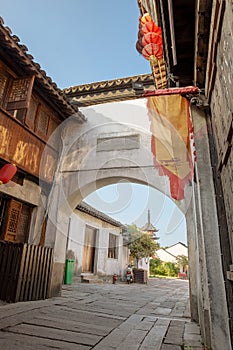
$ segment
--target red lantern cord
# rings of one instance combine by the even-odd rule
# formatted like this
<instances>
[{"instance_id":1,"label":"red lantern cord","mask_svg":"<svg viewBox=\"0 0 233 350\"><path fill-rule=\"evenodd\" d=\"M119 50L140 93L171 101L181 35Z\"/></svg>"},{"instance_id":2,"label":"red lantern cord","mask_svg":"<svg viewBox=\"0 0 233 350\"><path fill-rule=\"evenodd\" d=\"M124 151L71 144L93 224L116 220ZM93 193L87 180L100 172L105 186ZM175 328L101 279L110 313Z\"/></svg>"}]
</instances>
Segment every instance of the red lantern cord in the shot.
<instances>
[{"instance_id":1,"label":"red lantern cord","mask_svg":"<svg viewBox=\"0 0 233 350\"><path fill-rule=\"evenodd\" d=\"M0 185L8 183L13 177L16 173L17 169L15 165L13 164L5 164L0 170Z\"/></svg>"}]
</instances>

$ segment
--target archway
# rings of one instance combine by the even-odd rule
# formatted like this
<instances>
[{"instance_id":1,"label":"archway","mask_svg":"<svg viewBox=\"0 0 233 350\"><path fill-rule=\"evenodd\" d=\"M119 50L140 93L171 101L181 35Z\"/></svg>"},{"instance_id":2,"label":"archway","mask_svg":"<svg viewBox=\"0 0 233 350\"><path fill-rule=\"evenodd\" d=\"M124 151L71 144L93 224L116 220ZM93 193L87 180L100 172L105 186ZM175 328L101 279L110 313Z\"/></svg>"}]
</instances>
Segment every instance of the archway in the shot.
<instances>
[{"instance_id":1,"label":"archway","mask_svg":"<svg viewBox=\"0 0 233 350\"><path fill-rule=\"evenodd\" d=\"M69 217L76 205L90 193L97 189L122 179L152 186L171 198L171 183L168 175L162 176L160 167L155 167L154 156L151 146L151 136L150 123L145 99L129 102L118 102L116 109L112 103L101 105L97 108L91 107L84 111L88 121L80 125L75 115L67 120L58 131L56 141L60 139L60 157L47 207L49 218L47 230L46 244L54 247L54 261L51 292L54 296L59 293L61 289L64 266L66 240ZM204 112L196 107L192 107L197 158L195 165L196 177L191 181L186 181L184 185L184 197L177 203L180 209L186 214L190 264L194 268L190 270L191 302L192 317L197 321L204 308L206 311L205 316L207 321L203 323L202 328L209 322L214 322L212 328L222 332L219 320L225 324L227 311L225 303L222 313L222 302L225 294L220 257L221 251L219 240L217 215L209 216L209 211L216 213L216 204L214 194L210 160L207 128ZM171 140L180 141L173 128L167 122L164 130L168 127L168 133ZM185 158L187 149L181 142L179 149L185 152ZM168 154L173 154L172 148L167 146ZM216 311L214 305L221 305ZM163 141L163 133L155 136L161 136Z\"/></svg>"}]
</instances>

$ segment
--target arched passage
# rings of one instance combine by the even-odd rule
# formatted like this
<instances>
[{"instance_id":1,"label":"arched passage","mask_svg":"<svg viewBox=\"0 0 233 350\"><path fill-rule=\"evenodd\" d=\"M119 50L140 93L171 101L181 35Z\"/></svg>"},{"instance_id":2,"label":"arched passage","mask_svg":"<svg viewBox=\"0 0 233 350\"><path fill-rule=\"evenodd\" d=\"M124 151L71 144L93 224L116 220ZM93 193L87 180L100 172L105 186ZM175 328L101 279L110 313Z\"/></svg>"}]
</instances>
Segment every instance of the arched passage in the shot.
<instances>
[{"instance_id":1,"label":"arched passage","mask_svg":"<svg viewBox=\"0 0 233 350\"><path fill-rule=\"evenodd\" d=\"M154 157L151 147L151 137L150 122L145 98L139 101L121 102L114 104L108 104L85 110L86 122L81 125L75 116L69 118L58 128L49 142L45 152L45 159L48 159L47 155L52 145L60 139L60 156L55 177L47 206L48 222L46 244L54 247L54 260L59 270L57 274L61 276L65 258L66 237L68 232L69 218L75 208L87 195L104 186L122 181L128 181L149 186L158 190L171 198L169 176L161 176L161 169L155 168ZM185 194L184 199L176 203L185 215L192 196L192 188L189 183L184 188ZM162 141L165 145L166 155L172 154L172 148L162 134ZM174 138L175 129L167 123L169 136ZM55 283L55 289L60 287L61 280ZM186 153L186 147L182 141L180 146ZM179 141L178 134L175 139Z\"/></svg>"},{"instance_id":2,"label":"arched passage","mask_svg":"<svg viewBox=\"0 0 233 350\"><path fill-rule=\"evenodd\" d=\"M136 183L147 184L171 197L171 189L168 176L161 176L161 172L155 167L151 145L150 123L144 102L128 107L123 102L115 110L110 103L104 113L99 106L98 111L92 107L86 111L87 121L80 125L75 116L67 120L58 131L60 140L60 157L47 207L48 220L46 244L54 247L54 260L51 290L52 295L59 294L61 289L64 267L67 230L71 213L80 200L97 189L120 180L129 180ZM179 208L186 214L187 226L187 235L189 247L189 256L191 260L190 280L191 302L192 317L196 320L202 322L202 327L207 333L210 329L212 334L205 337L215 337L218 332L222 335L227 327L227 311L221 259L221 249L219 239L218 224L209 152L208 135L204 111L193 106L192 111L197 159L195 166L196 176L194 181L187 181L184 190L184 198L178 202ZM175 143L179 140L173 128L168 129L169 136ZM165 148L168 154L172 154L172 148ZM179 150L186 150L181 143Z\"/></svg>"}]
</instances>

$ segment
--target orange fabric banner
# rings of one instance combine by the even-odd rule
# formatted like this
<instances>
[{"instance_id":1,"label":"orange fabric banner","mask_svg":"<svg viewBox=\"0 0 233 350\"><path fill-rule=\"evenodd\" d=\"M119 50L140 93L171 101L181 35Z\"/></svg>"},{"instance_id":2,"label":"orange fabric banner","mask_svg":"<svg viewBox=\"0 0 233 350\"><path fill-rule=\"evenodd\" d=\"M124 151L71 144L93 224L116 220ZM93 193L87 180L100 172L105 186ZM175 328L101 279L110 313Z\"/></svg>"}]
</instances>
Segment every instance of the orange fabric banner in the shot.
<instances>
[{"instance_id":1,"label":"orange fabric banner","mask_svg":"<svg viewBox=\"0 0 233 350\"><path fill-rule=\"evenodd\" d=\"M190 133L192 133L192 125L189 113L189 101L184 97L178 94L166 95L149 97L147 101L147 106L151 124L152 139L151 142L151 148L154 158L154 166L159 169L159 175L168 175L170 183L170 190L172 198L179 200L184 199L184 188L187 183L192 180L193 174L192 156L190 146Z\"/></svg>"}]
</instances>

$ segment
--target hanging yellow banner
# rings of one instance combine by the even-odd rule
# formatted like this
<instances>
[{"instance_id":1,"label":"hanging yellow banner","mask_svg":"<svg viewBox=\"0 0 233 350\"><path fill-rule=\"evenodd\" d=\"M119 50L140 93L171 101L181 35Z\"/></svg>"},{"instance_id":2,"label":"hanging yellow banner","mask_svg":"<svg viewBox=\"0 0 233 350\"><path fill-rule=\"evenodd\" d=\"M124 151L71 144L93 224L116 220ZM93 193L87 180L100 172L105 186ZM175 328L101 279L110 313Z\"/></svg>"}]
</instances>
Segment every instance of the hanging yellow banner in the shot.
<instances>
[{"instance_id":1,"label":"hanging yellow banner","mask_svg":"<svg viewBox=\"0 0 233 350\"><path fill-rule=\"evenodd\" d=\"M170 190L172 198L179 200L184 199L184 186L192 179L193 173L192 158L190 146L190 134L192 131L192 125L189 113L189 101L184 97L178 94L166 95L148 97L147 105L150 119L151 121L151 130L152 134L151 147L154 158L154 164L156 168L158 168L160 175L166 175L169 177L170 185Z\"/></svg>"}]
</instances>

